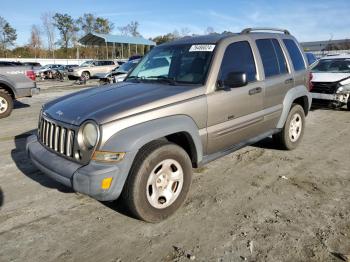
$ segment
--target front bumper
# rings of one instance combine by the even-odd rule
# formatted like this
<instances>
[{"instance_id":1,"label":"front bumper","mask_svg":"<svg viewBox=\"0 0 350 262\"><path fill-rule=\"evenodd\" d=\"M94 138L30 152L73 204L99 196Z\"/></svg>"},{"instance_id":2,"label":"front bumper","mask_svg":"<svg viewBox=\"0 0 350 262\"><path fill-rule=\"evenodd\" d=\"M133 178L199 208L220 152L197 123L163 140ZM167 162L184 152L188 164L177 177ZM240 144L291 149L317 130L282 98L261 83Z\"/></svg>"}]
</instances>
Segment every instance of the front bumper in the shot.
<instances>
[{"instance_id":1,"label":"front bumper","mask_svg":"<svg viewBox=\"0 0 350 262\"><path fill-rule=\"evenodd\" d=\"M108 164L92 161L87 165L83 166L78 163L68 160L48 150L40 143L38 141L36 136L32 134L27 140L26 150L29 157L35 166L48 176L58 182L63 184L68 187L73 188L73 190L90 196L101 201L111 201L118 198L123 188L129 167L127 157L122 161L116 164ZM109 189L105 190L101 188L102 180L108 177L112 177L112 183Z\"/></svg>"},{"instance_id":2,"label":"front bumper","mask_svg":"<svg viewBox=\"0 0 350 262\"><path fill-rule=\"evenodd\" d=\"M315 99L330 100L332 101L335 100L335 94L331 94L315 93L310 93L312 94L312 98Z\"/></svg>"},{"instance_id":3,"label":"front bumper","mask_svg":"<svg viewBox=\"0 0 350 262\"><path fill-rule=\"evenodd\" d=\"M342 104L346 104L348 101L350 95L347 93L337 93L333 94L315 93L310 93L312 94L312 98L316 100L326 100L330 102L336 102Z\"/></svg>"}]
</instances>

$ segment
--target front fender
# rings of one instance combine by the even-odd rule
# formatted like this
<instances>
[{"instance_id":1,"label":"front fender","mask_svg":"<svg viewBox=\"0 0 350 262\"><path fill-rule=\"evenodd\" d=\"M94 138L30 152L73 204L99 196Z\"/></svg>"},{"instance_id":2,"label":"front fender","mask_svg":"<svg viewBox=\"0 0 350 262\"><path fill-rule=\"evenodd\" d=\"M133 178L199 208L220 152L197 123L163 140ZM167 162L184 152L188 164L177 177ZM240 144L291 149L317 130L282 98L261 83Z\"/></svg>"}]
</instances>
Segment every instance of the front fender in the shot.
<instances>
[{"instance_id":1,"label":"front fender","mask_svg":"<svg viewBox=\"0 0 350 262\"><path fill-rule=\"evenodd\" d=\"M168 135L180 132L185 132L189 134L194 143L197 155L197 161L200 162L203 156L203 151L198 128L194 121L190 117L183 115L178 115L174 116L171 116L149 121L132 126L121 130L109 138L100 149L103 151L126 152L125 158L120 162L116 164L119 171L115 174L116 178L114 179L116 182L112 184L109 195L103 198L103 200L113 200L119 197L123 189L124 185L137 153L141 147L150 142Z\"/></svg>"},{"instance_id":2,"label":"front fender","mask_svg":"<svg viewBox=\"0 0 350 262\"><path fill-rule=\"evenodd\" d=\"M284 99L283 104L283 108L281 116L277 125L277 128L283 128L289 113L292 105L294 101L298 98L306 96L308 100L308 110L310 110L312 102L312 97L310 93L306 87L302 85L293 88L288 91Z\"/></svg>"},{"instance_id":3,"label":"front fender","mask_svg":"<svg viewBox=\"0 0 350 262\"><path fill-rule=\"evenodd\" d=\"M186 132L191 138L195 147L197 159L198 163L202 160L203 154L203 149L198 128L194 121L189 117L185 115L174 115L176 116L171 116L153 120L138 124L124 129L115 134L106 141L101 149L107 151L132 152L138 151L144 145L152 141L175 133Z\"/></svg>"}]
</instances>

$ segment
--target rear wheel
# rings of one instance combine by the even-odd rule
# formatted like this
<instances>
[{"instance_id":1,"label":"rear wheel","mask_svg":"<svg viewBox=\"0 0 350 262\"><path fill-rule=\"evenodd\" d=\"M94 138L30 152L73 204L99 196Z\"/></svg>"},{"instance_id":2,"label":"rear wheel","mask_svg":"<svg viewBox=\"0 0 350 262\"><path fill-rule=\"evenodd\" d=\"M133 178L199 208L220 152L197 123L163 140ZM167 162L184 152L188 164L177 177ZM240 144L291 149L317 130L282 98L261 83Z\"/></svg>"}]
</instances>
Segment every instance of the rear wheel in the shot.
<instances>
[{"instance_id":1,"label":"rear wheel","mask_svg":"<svg viewBox=\"0 0 350 262\"><path fill-rule=\"evenodd\" d=\"M4 118L10 115L12 111L13 107L13 100L11 96L6 90L2 89L0 89L0 119L3 118Z\"/></svg>"},{"instance_id":2,"label":"rear wheel","mask_svg":"<svg viewBox=\"0 0 350 262\"><path fill-rule=\"evenodd\" d=\"M192 176L192 168L191 161L187 153L180 147L166 141L154 141L142 148L138 154L132 167L122 195L123 198L130 211L138 218L148 222L158 222L165 219L175 212L182 204L186 198L191 184Z\"/></svg>"},{"instance_id":3,"label":"rear wheel","mask_svg":"<svg viewBox=\"0 0 350 262\"><path fill-rule=\"evenodd\" d=\"M297 104L293 104L288 116L285 124L281 132L277 133L273 137L276 143L284 149L289 150L295 149L298 145L303 137L305 125L305 113L302 107Z\"/></svg>"}]
</instances>

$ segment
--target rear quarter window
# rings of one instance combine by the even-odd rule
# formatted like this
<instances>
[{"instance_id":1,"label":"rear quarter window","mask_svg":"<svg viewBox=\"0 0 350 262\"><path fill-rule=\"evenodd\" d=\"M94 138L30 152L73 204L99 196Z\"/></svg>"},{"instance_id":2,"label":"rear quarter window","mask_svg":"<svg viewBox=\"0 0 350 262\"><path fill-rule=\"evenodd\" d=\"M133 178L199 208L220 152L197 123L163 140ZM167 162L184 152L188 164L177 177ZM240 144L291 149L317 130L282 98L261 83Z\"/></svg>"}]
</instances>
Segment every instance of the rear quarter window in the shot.
<instances>
[{"instance_id":1,"label":"rear quarter window","mask_svg":"<svg viewBox=\"0 0 350 262\"><path fill-rule=\"evenodd\" d=\"M294 40L290 39L283 39L283 41L286 47L290 57L292 61L293 66L295 71L300 71L306 69L304 60L300 50Z\"/></svg>"}]
</instances>

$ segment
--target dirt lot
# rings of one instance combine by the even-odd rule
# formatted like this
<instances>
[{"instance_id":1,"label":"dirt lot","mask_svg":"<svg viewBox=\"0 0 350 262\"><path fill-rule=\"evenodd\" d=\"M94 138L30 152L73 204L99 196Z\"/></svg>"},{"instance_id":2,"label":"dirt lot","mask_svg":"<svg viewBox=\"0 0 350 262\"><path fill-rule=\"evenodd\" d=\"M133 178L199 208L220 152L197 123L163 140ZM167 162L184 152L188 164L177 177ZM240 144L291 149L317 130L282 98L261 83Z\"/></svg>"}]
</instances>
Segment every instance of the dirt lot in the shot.
<instances>
[{"instance_id":1,"label":"dirt lot","mask_svg":"<svg viewBox=\"0 0 350 262\"><path fill-rule=\"evenodd\" d=\"M190 195L184 206L171 218L159 224L147 224L129 217L120 203L102 203L74 192L45 177L42 173L32 166L25 153L25 138L37 127L37 117L42 104L54 98L77 90L77 87L45 88L40 95L20 101L10 118L0 120L0 185L4 199L0 213L0 261L184 261L342 261L339 254L350 254L350 112L318 109L311 112L307 120L307 128L303 142L297 150L290 152L275 150L269 138L256 145L243 149L214 162L202 169L196 171Z\"/></svg>"}]
</instances>

